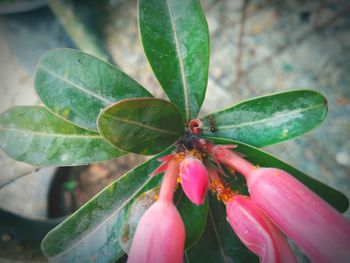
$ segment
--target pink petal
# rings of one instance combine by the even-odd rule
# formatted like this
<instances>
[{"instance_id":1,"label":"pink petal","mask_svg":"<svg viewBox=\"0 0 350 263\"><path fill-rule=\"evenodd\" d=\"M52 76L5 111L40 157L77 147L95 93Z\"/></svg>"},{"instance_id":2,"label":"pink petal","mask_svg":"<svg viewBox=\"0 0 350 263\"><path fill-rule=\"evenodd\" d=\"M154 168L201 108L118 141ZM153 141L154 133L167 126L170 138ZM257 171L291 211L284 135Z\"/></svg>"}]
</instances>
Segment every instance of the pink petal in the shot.
<instances>
[{"instance_id":1,"label":"pink petal","mask_svg":"<svg viewBox=\"0 0 350 263\"><path fill-rule=\"evenodd\" d=\"M173 159L174 158L174 154L168 154L170 155L166 155L157 159L158 161L163 162L167 162Z\"/></svg>"},{"instance_id":2,"label":"pink petal","mask_svg":"<svg viewBox=\"0 0 350 263\"><path fill-rule=\"evenodd\" d=\"M168 166L168 162L163 162L160 166L151 173L150 176L154 176L159 174L165 172Z\"/></svg>"},{"instance_id":3,"label":"pink petal","mask_svg":"<svg viewBox=\"0 0 350 263\"><path fill-rule=\"evenodd\" d=\"M181 162L180 167L180 175L182 187L186 195L194 204L199 205L204 203L206 193L207 193L209 185L209 179L207 170L203 163L199 160L193 157L188 156Z\"/></svg>"},{"instance_id":4,"label":"pink petal","mask_svg":"<svg viewBox=\"0 0 350 263\"><path fill-rule=\"evenodd\" d=\"M259 256L261 263L295 263L297 262L296 258L283 235L280 231L259 209L251 200L249 197L237 195L227 204L226 208L228 220L232 228L244 244L253 252Z\"/></svg>"},{"instance_id":5,"label":"pink petal","mask_svg":"<svg viewBox=\"0 0 350 263\"><path fill-rule=\"evenodd\" d=\"M157 175L166 171L168 166L169 161L170 161L174 158L174 154L169 154L171 155L168 155L161 157L157 159L158 161L162 162L160 166L153 171L150 175L151 177Z\"/></svg>"},{"instance_id":6,"label":"pink petal","mask_svg":"<svg viewBox=\"0 0 350 263\"><path fill-rule=\"evenodd\" d=\"M307 254L314 263L331 262L337 263L350 261L350 223L338 212L322 199L293 177L287 173L281 170L273 168L258 168L247 177L249 191L254 202L267 216Z\"/></svg>"},{"instance_id":7,"label":"pink petal","mask_svg":"<svg viewBox=\"0 0 350 263\"><path fill-rule=\"evenodd\" d=\"M183 262L185 235L185 228L181 217L173 203L161 201L157 201L150 207L142 217L137 227L129 254L127 263L178 263Z\"/></svg>"}]
</instances>

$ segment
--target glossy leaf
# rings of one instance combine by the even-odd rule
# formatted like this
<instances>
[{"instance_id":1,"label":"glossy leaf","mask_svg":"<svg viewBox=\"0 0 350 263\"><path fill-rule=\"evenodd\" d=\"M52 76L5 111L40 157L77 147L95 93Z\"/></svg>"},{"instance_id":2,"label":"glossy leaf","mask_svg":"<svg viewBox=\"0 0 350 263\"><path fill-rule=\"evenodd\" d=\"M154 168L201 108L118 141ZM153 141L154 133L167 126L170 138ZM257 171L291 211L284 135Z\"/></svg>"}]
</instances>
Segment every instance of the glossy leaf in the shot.
<instances>
[{"instance_id":1,"label":"glossy leaf","mask_svg":"<svg viewBox=\"0 0 350 263\"><path fill-rule=\"evenodd\" d=\"M36 106L16 106L4 112L0 115L0 147L7 155L16 160L39 166L58 166L86 164L111 159L127 153L117 149L103 139L99 134L85 130L67 122L60 118L54 115L45 108Z\"/></svg>"},{"instance_id":2,"label":"glossy leaf","mask_svg":"<svg viewBox=\"0 0 350 263\"><path fill-rule=\"evenodd\" d=\"M114 66L92 56L77 50L67 49L55 49L45 53L39 63L35 79L35 84L36 90L42 101L51 111L69 121L79 126L87 129L97 131L96 120L100 110L118 101L126 98L145 97L151 97L152 95L135 81Z\"/></svg>"},{"instance_id":3,"label":"glossy leaf","mask_svg":"<svg viewBox=\"0 0 350 263\"><path fill-rule=\"evenodd\" d=\"M241 242L228 223L226 219L226 210L224 205L220 203L211 195L209 195L209 214L205 230L202 237L199 240L193 247L185 251L185 262L190 263L216 262L219 263L235 262L242 263L259 262L258 257L248 250Z\"/></svg>"},{"instance_id":4,"label":"glossy leaf","mask_svg":"<svg viewBox=\"0 0 350 263\"><path fill-rule=\"evenodd\" d=\"M176 141L180 137L184 130L182 118L180 112L172 104L165 100L149 98L141 98L139 99L130 99L124 100L112 105L100 113L98 120L98 127L101 135L107 140L120 149L131 152L145 155L156 154Z\"/></svg>"},{"instance_id":5,"label":"glossy leaf","mask_svg":"<svg viewBox=\"0 0 350 263\"><path fill-rule=\"evenodd\" d=\"M235 150L245 155L247 159L253 163L262 167L270 167L279 168L287 172L292 175L301 182L321 197L327 202L340 212L344 212L348 209L349 205L349 201L345 195L339 191L307 175L301 171L288 164L277 158L268 153L254 147L237 141L230 140L217 138L211 138L211 140L217 144L235 144L239 146Z\"/></svg>"},{"instance_id":6,"label":"glossy leaf","mask_svg":"<svg viewBox=\"0 0 350 263\"><path fill-rule=\"evenodd\" d=\"M105 188L98 194L48 234L44 239L42 243L42 249L45 255L53 262L88 262L92 261L99 262L113 262L124 254L119 242L120 229L123 222L126 209L135 199L140 194L154 187L159 184L161 177L159 176L150 177L149 174L155 170L159 165L157 158L170 153L173 148L173 146L157 156L147 161L124 175Z\"/></svg>"},{"instance_id":7,"label":"glossy leaf","mask_svg":"<svg viewBox=\"0 0 350 263\"><path fill-rule=\"evenodd\" d=\"M156 76L170 100L180 109L186 123L191 119L196 117L204 99L208 78L209 56L209 36L208 29L205 17L201 8L199 0L166 0L162 1L154 0L139 0L139 24L142 44L146 55Z\"/></svg>"},{"instance_id":8,"label":"glossy leaf","mask_svg":"<svg viewBox=\"0 0 350 263\"><path fill-rule=\"evenodd\" d=\"M226 138L243 142L257 147L261 147L282 142L302 135L316 127L325 119L327 112L327 101L322 95L314 91L308 90L295 90L256 98L241 102L232 107L207 116L201 120L204 122L203 129L203 135L205 136ZM209 125L211 121L213 125Z\"/></svg>"}]
</instances>

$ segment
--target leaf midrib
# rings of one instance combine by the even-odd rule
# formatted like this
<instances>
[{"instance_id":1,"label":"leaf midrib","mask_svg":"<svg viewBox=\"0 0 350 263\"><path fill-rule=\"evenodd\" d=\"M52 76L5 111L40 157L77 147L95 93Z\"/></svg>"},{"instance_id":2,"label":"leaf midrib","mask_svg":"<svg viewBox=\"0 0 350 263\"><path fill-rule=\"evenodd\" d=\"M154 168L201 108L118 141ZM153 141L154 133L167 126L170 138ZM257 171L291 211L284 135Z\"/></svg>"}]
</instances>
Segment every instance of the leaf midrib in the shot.
<instances>
[{"instance_id":1,"label":"leaf midrib","mask_svg":"<svg viewBox=\"0 0 350 263\"><path fill-rule=\"evenodd\" d=\"M101 95L94 93L91 91L65 78L50 70L42 65L40 65L40 69L61 80L64 82L68 83L69 85L74 87L79 90L91 96L96 98L101 101L102 101L108 105L109 105L115 102L113 101L111 101L106 98L101 96Z\"/></svg>"},{"instance_id":2,"label":"leaf midrib","mask_svg":"<svg viewBox=\"0 0 350 263\"><path fill-rule=\"evenodd\" d=\"M228 263L226 259L225 255L223 251L223 247L220 239L219 234L216 227L214 218L213 217L212 212L210 206L210 204L208 210L209 217L212 223L213 229L215 233L215 236L217 240L218 244L220 248L220 253L222 257L224 262L227 263Z\"/></svg>"},{"instance_id":3,"label":"leaf midrib","mask_svg":"<svg viewBox=\"0 0 350 263\"><path fill-rule=\"evenodd\" d=\"M134 198L143 187L147 185L152 178L150 177L148 177L148 179L127 199L122 204L118 209L113 212L104 220L98 225L77 241L73 246L69 246L69 248L63 251L56 255L51 257L53 259L61 256L62 255L75 248L81 243L89 236L95 232L107 222L115 215L119 213L125 206L128 203ZM89 203L88 201L82 208ZM122 179L123 177L119 178Z\"/></svg>"},{"instance_id":4,"label":"leaf midrib","mask_svg":"<svg viewBox=\"0 0 350 263\"><path fill-rule=\"evenodd\" d=\"M170 130L167 130L143 124L139 122L127 119L120 118L116 116L105 113L104 112L104 116L113 119L111 120L115 120L137 126L154 131L160 133L168 134L172 135L176 135L177 136L181 134L181 133L174 132Z\"/></svg>"},{"instance_id":5,"label":"leaf midrib","mask_svg":"<svg viewBox=\"0 0 350 263\"><path fill-rule=\"evenodd\" d=\"M103 138L99 135L92 135L74 134L48 133L35 131L29 130L22 129L24 130L16 129L12 128L0 127L0 131L8 131L20 133L28 133L39 136L53 137L78 138L88 138L101 139Z\"/></svg>"},{"instance_id":6,"label":"leaf midrib","mask_svg":"<svg viewBox=\"0 0 350 263\"><path fill-rule=\"evenodd\" d=\"M172 0L166 0L166 3L168 8L171 25L175 44L175 48L177 55L178 53L179 60L179 64L181 73L181 77L183 85L184 98L186 115L186 121L189 121L190 115L190 108L188 94L188 81L186 77L185 70L182 53L180 48L179 39L177 34L176 23L175 23L173 7Z\"/></svg>"},{"instance_id":7,"label":"leaf midrib","mask_svg":"<svg viewBox=\"0 0 350 263\"><path fill-rule=\"evenodd\" d=\"M239 128L247 126L252 126L255 124L257 124L267 122L278 119L287 117L310 110L318 108L324 106L324 104L323 103L311 107L305 108L301 110L297 110L289 111L288 113L279 115L277 117L271 118L266 118L255 121L247 122L238 124L228 125L221 125L223 126L217 125L217 128L221 130L226 129ZM206 126L201 126L204 128L209 128Z\"/></svg>"}]
</instances>

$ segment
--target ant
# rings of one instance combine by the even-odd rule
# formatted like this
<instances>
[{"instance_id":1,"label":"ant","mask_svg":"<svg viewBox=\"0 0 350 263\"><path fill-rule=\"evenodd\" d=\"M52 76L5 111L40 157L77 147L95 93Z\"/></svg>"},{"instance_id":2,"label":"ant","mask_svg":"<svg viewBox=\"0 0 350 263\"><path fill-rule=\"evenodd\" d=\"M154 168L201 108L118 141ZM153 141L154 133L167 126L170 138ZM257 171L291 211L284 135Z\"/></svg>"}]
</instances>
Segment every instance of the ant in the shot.
<instances>
[{"instance_id":1,"label":"ant","mask_svg":"<svg viewBox=\"0 0 350 263\"><path fill-rule=\"evenodd\" d=\"M214 133L218 130L215 128L214 121L214 117L215 116L211 115L209 117L210 131Z\"/></svg>"}]
</instances>

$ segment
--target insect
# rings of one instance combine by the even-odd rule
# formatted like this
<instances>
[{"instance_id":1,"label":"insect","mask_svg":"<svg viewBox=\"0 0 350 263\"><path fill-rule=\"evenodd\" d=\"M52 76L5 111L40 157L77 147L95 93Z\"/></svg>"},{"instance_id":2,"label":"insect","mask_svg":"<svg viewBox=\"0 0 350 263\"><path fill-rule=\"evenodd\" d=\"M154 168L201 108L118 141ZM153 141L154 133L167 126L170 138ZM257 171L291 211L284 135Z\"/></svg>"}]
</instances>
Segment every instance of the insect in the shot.
<instances>
[{"instance_id":1,"label":"insect","mask_svg":"<svg viewBox=\"0 0 350 263\"><path fill-rule=\"evenodd\" d=\"M184 136L177 141L176 143L178 147L178 150L182 151L187 150L191 150L195 148L198 143L198 137L194 134L189 132L185 132Z\"/></svg>"},{"instance_id":2,"label":"insect","mask_svg":"<svg viewBox=\"0 0 350 263\"><path fill-rule=\"evenodd\" d=\"M214 121L214 117L215 116L211 115L209 117L210 131L214 133L215 132L218 130L215 128Z\"/></svg>"}]
</instances>

